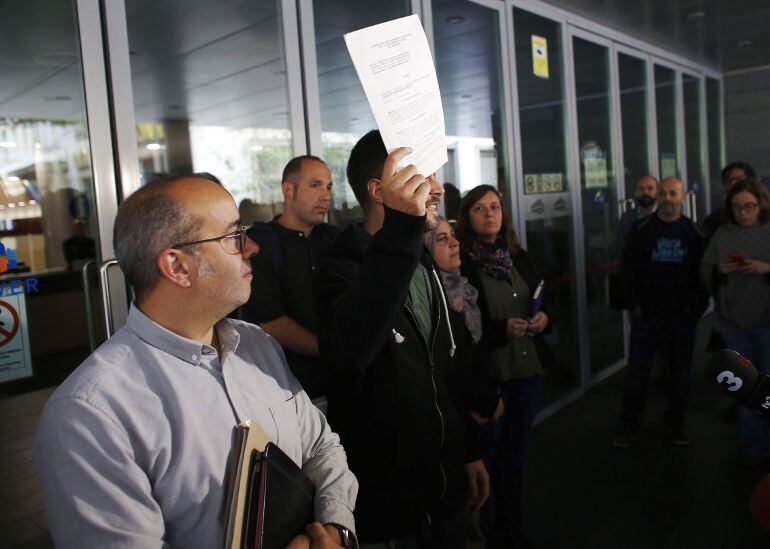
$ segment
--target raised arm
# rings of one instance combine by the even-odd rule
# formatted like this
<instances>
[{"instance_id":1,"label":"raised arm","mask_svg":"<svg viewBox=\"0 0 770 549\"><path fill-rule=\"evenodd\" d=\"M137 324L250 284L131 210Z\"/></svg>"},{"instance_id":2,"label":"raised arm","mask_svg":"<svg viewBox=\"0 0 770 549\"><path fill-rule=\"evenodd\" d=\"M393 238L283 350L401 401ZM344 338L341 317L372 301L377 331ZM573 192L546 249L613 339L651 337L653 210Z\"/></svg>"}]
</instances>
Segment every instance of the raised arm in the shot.
<instances>
[{"instance_id":1,"label":"raised arm","mask_svg":"<svg viewBox=\"0 0 770 549\"><path fill-rule=\"evenodd\" d=\"M320 271L316 279L316 294L320 314L331 320L323 328L322 347L328 343L328 351L335 367L361 372L366 369L389 336L392 320L403 304L413 274L422 253L422 235L430 186L412 164L402 169L397 168L398 161L409 153L409 149L399 148L386 158L380 182L373 187L370 208L382 207L385 211L382 227L376 232L360 258L351 259L330 254L321 263Z\"/></svg>"}]
</instances>

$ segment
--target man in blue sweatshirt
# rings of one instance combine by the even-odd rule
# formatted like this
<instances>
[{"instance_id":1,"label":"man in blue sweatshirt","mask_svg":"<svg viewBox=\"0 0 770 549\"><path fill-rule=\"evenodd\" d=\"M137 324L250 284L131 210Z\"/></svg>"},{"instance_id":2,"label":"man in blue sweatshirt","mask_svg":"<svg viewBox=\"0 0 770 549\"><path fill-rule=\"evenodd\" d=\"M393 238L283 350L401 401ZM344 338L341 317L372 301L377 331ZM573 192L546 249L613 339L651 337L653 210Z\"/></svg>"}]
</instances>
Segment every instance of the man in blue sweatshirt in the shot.
<instances>
[{"instance_id":1,"label":"man in blue sweatshirt","mask_svg":"<svg viewBox=\"0 0 770 549\"><path fill-rule=\"evenodd\" d=\"M695 337L695 325L708 304L708 297L699 280L699 263L704 247L704 236L699 228L688 218L682 215L681 206L685 196L684 184L678 178L667 178L662 182L658 198L658 209L656 213L640 220L633 227L625 247L622 276L625 299L631 314L631 328L628 370L623 392L622 430L613 438L613 446L627 448L639 434L645 405L645 397L653 359L657 352L666 357L669 366L668 377L669 406L666 412L666 420L671 430L673 444L682 446L691 444L683 426L690 388L690 370Z\"/></svg>"}]
</instances>

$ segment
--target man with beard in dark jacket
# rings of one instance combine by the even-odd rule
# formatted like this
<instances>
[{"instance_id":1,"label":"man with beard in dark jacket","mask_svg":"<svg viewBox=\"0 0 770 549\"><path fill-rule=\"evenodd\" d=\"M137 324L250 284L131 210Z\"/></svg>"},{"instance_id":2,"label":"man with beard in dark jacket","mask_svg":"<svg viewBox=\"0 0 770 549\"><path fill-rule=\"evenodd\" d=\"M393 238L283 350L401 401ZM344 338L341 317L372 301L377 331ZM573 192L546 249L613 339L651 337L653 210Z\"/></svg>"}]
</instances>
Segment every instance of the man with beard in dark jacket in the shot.
<instances>
[{"instance_id":1,"label":"man with beard in dark jacket","mask_svg":"<svg viewBox=\"0 0 770 549\"><path fill-rule=\"evenodd\" d=\"M319 339L321 354L334 366L328 394L328 419L340 435L360 487L355 514L358 535L363 548L405 547L416 548L462 548L465 544L465 521L469 481L473 494L483 493L474 503L482 505L488 490L488 476L481 461L467 456L461 405L453 400L447 385L447 372L456 347L447 318L446 300L432 258L422 244L422 232L436 227L442 188L434 177L424 178L413 165L399 169L396 164L411 151L401 147L388 156L378 131L372 131L360 139L352 151L347 170L348 180L365 214L364 223L349 226L325 252L316 280L316 297L321 317Z\"/></svg>"}]
</instances>

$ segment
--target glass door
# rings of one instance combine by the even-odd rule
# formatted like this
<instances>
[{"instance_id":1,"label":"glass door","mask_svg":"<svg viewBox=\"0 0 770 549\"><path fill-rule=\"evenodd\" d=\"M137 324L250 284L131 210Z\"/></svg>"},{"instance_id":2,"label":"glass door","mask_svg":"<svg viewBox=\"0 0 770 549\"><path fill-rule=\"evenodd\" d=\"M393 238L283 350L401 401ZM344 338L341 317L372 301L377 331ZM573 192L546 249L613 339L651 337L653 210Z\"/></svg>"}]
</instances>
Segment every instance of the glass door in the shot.
<instances>
[{"instance_id":1,"label":"glass door","mask_svg":"<svg viewBox=\"0 0 770 549\"><path fill-rule=\"evenodd\" d=\"M444 185L446 193L444 197L445 213L448 219L456 219L461 199L469 190L481 184L491 184L505 196L507 204L511 204L511 189L509 184L507 154L506 105L503 72L503 44L508 45L501 35L502 7L492 8L467 0L432 0L432 12L435 60L445 116L450 164L439 171L439 179Z\"/></svg>"},{"instance_id":2,"label":"glass door","mask_svg":"<svg viewBox=\"0 0 770 549\"><path fill-rule=\"evenodd\" d=\"M567 115L563 53L563 30L560 23L514 6L513 14L519 130L520 139L517 156L519 160L519 226L524 228L521 238L533 262L546 281L545 303L551 315L552 333L547 337L555 355L555 367L545 375L544 405L551 404L581 386L581 371L578 322L575 239L573 223L574 205L571 190L574 183L570 176L567 146Z\"/></svg>"},{"instance_id":3,"label":"glass door","mask_svg":"<svg viewBox=\"0 0 770 549\"><path fill-rule=\"evenodd\" d=\"M575 80L575 103L577 119L577 142L580 170L580 196L583 231L586 312L588 323L588 344L590 371L592 376L623 359L625 355L623 321L622 313L609 307L609 275L617 269L618 259L615 245L618 221L618 188L615 170L616 150L613 127L614 123L610 47L609 43L600 44L573 30L572 44Z\"/></svg>"},{"instance_id":4,"label":"glass door","mask_svg":"<svg viewBox=\"0 0 770 549\"><path fill-rule=\"evenodd\" d=\"M655 63L654 69L655 106L658 144L659 173L661 181L669 177L682 178L679 132L680 128L678 103L679 97L676 81L676 72L671 68Z\"/></svg>"},{"instance_id":5,"label":"glass door","mask_svg":"<svg viewBox=\"0 0 770 549\"><path fill-rule=\"evenodd\" d=\"M122 170L136 175L136 181L123 181L124 192L160 174L183 171L208 172L218 177L237 202L243 224L270 220L282 211L281 177L284 166L293 156L306 152L299 68L299 45L295 5L281 0L256 0L252 2L192 2L169 0L159 4L140 0L113 0L105 5L112 35L122 38L111 41L111 68L116 96L126 88L131 92L116 100L125 115L118 119L117 135L121 146Z\"/></svg>"},{"instance_id":6,"label":"glass door","mask_svg":"<svg viewBox=\"0 0 770 549\"><path fill-rule=\"evenodd\" d=\"M721 171L724 165L722 114L721 81L715 78L707 77L705 82L706 98L707 139L708 147L708 169L710 184L710 213L723 205L725 198L721 183Z\"/></svg>"},{"instance_id":7,"label":"glass door","mask_svg":"<svg viewBox=\"0 0 770 549\"><path fill-rule=\"evenodd\" d=\"M703 78L686 73L682 73L682 91L684 106L684 121L687 176L687 187L689 192L694 193L696 204L696 211L690 213L694 220L702 222L707 214L706 205L708 193L706 176L708 168L705 164L706 136L703 129L702 110L706 107L703 103Z\"/></svg>"},{"instance_id":8,"label":"glass door","mask_svg":"<svg viewBox=\"0 0 770 549\"><path fill-rule=\"evenodd\" d=\"M654 171L650 143L650 128L648 67L646 60L629 53L618 52L618 71L623 167L622 176L626 199L634 197L636 184L644 175L652 175Z\"/></svg>"},{"instance_id":9,"label":"glass door","mask_svg":"<svg viewBox=\"0 0 770 549\"><path fill-rule=\"evenodd\" d=\"M32 0L4 5L0 31L5 38L2 56L5 60L0 91L0 384L28 377L33 385L59 384L106 336L105 320L98 273L103 259L111 257L111 228L116 204L109 135L109 117L100 115L100 106L106 105L106 87L97 84L104 79L104 65L97 60L101 55L101 35L97 2L56 2ZM109 164L96 166L91 158L106 158ZM16 26L24 20L23 36ZM125 288L114 287L118 296ZM2 386L12 391L13 383Z\"/></svg>"}]
</instances>

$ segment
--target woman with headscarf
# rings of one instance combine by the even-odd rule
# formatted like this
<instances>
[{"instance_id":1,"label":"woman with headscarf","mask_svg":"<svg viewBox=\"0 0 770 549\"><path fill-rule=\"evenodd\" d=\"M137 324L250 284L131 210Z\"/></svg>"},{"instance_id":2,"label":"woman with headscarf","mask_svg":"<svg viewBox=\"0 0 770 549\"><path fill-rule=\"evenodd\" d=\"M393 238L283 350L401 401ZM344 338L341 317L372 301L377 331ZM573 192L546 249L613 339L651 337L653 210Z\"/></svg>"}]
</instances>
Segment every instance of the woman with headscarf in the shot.
<instances>
[{"instance_id":1,"label":"woman with headscarf","mask_svg":"<svg viewBox=\"0 0 770 549\"><path fill-rule=\"evenodd\" d=\"M455 345L454 368L449 374L448 386L455 395L454 401L464 403L464 410L471 412L466 422L466 432L469 439L467 461L478 459L481 451L478 442L478 426L497 420L503 414L503 405L489 381L480 374L481 364L486 355L480 346L482 335L481 313L476 302L478 292L460 273L460 254L459 245L448 222L440 217L437 229L425 234L424 241L436 263L444 286L450 322ZM470 505L476 509L483 505L489 493L489 487L476 487L472 483Z\"/></svg>"}]
</instances>

